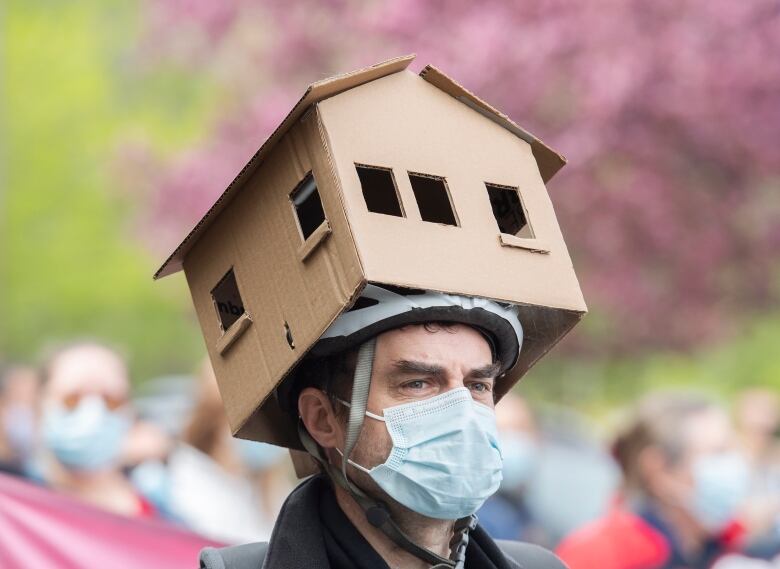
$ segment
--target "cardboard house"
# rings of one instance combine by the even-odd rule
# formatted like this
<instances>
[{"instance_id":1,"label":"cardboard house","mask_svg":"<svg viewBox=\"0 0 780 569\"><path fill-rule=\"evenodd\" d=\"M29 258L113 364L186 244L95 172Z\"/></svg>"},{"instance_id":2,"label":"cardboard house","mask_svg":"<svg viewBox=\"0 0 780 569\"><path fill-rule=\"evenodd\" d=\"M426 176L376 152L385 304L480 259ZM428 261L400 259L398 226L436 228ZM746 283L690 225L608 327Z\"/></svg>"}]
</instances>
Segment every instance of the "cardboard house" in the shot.
<instances>
[{"instance_id":1,"label":"cardboard house","mask_svg":"<svg viewBox=\"0 0 780 569\"><path fill-rule=\"evenodd\" d=\"M407 70L413 55L314 83L196 226L154 275L159 278L184 270L233 432L240 437L300 448L293 419L280 409L274 390L338 316L354 303L368 282L489 298L519 305L525 337L520 359L501 384L508 389L585 315L586 307L545 184L566 163L563 157L435 68L428 66L418 75Z\"/></svg>"}]
</instances>

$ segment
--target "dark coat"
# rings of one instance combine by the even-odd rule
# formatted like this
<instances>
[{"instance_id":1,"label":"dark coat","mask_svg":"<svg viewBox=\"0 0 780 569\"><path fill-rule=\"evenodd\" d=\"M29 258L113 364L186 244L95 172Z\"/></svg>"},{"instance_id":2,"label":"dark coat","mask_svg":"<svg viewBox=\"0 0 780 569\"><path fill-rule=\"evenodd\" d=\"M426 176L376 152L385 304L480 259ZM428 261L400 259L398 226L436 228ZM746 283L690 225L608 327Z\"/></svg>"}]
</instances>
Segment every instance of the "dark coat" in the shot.
<instances>
[{"instance_id":1,"label":"dark coat","mask_svg":"<svg viewBox=\"0 0 780 569\"><path fill-rule=\"evenodd\" d=\"M220 549L208 548L201 553L201 567L207 569L282 569L332 569L327 554L319 508L322 492L332 492L323 476L316 476L303 482L290 494L280 513L268 544L250 544ZM493 555L501 555L502 549L509 569L567 569L552 553L536 546L514 542L494 542L479 526L472 533L471 539L485 551Z\"/></svg>"}]
</instances>

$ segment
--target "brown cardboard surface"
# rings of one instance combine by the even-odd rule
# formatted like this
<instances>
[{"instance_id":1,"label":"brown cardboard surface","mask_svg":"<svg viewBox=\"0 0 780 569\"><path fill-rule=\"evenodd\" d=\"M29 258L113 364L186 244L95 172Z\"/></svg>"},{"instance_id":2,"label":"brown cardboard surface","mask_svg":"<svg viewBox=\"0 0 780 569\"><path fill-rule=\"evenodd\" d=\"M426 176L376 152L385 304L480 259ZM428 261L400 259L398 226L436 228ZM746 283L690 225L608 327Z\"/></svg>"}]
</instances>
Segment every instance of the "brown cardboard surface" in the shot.
<instances>
[{"instance_id":1,"label":"brown cardboard surface","mask_svg":"<svg viewBox=\"0 0 780 569\"><path fill-rule=\"evenodd\" d=\"M401 72L356 88L319 104L344 196L348 216L368 281L492 298L509 302L553 307L577 312L587 310L559 226L530 145L480 114L410 72ZM486 182L519 188L536 240L524 240L528 248L500 247L499 233L487 195ZM460 227L422 222L407 173L421 172L446 178ZM367 212L355 163L392 168L407 217L403 218ZM540 243L534 252L532 241Z\"/></svg>"},{"instance_id":2,"label":"brown cardboard surface","mask_svg":"<svg viewBox=\"0 0 780 569\"><path fill-rule=\"evenodd\" d=\"M246 438L260 438L279 444L294 444L278 435L289 431L273 427L292 421L276 407L272 397L262 414L253 413L273 390L277 383L343 309L363 282L362 272L341 202L339 189L320 133L317 113L311 113L289 131L236 196L204 232L185 258L184 266L206 343L233 431ZM288 194L309 171L313 171L327 219L325 224L333 229L303 261L298 258L304 242L298 230ZM227 352L220 354L222 335L210 295L211 288L232 266L243 301L252 323L232 344ZM294 338L294 349L287 343L285 323Z\"/></svg>"},{"instance_id":3,"label":"brown cardboard surface","mask_svg":"<svg viewBox=\"0 0 780 569\"><path fill-rule=\"evenodd\" d=\"M566 159L538 139L532 134L518 125L506 115L493 107L466 89L455 81L433 66L428 65L421 71L420 76L430 83L477 111L530 144L538 165L542 178L545 183L551 179L566 163Z\"/></svg>"},{"instance_id":4,"label":"brown cardboard surface","mask_svg":"<svg viewBox=\"0 0 780 569\"><path fill-rule=\"evenodd\" d=\"M519 305L525 338L519 361L497 388L502 394L575 325L587 310L544 183L564 164L563 158L500 113L431 66L420 76L405 70L411 56L314 84L203 219L158 271L157 279L183 266L232 429L235 435L300 449L294 416L281 411L274 391L334 320L353 303L366 281L490 298ZM369 212L355 164L392 170L403 217ZM517 190L530 230L521 236L501 233L485 184ZM223 330L210 292L232 268L245 313ZM304 182L311 171L326 219L317 225L299 220L297 210L310 187ZM448 224L423 221L432 218L420 184L438 190L438 207L451 207L450 215L438 218ZM296 470L305 473L312 463L297 457ZM420 176L414 186L410 173Z\"/></svg>"},{"instance_id":5,"label":"brown cardboard surface","mask_svg":"<svg viewBox=\"0 0 780 569\"><path fill-rule=\"evenodd\" d=\"M358 85L405 69L414 59L414 54L399 57L359 70L328 78L311 84L302 97L275 131L264 143L199 222L157 271L153 277L157 279L175 273L183 268L183 260L189 250L212 220L220 213L232 196L233 192L242 187L279 141L298 119L316 102Z\"/></svg>"}]
</instances>

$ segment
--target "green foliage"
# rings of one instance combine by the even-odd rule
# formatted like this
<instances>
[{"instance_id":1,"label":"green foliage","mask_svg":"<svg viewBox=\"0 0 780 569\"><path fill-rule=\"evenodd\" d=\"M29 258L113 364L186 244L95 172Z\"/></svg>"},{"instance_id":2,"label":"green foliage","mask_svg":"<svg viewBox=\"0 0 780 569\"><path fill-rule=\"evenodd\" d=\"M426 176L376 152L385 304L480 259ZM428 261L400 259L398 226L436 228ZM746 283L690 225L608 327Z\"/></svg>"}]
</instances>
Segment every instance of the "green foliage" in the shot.
<instances>
[{"instance_id":1,"label":"green foliage","mask_svg":"<svg viewBox=\"0 0 780 569\"><path fill-rule=\"evenodd\" d=\"M0 165L0 291L4 303L0 324L0 360L31 360L49 343L85 336L103 338L127 349L137 381L157 374L190 370L204 350L183 277L154 282L150 279L160 260L138 242L138 229L130 226L133 209L148 201L143 175L122 173L115 160L118 142L138 139L152 146L153 154L167 159L199 142L222 110L218 104L225 101L211 73L188 70L154 57L155 47L146 45L134 0L90 0L67 2L16 0L4 3L2 41L4 88L0 110L3 156ZM563 358L557 349L537 366L519 388L524 393L600 413L654 388L689 385L727 396L750 384L780 387L780 361L774 353L780 342L780 314L747 326L729 341L693 354L656 353L635 359ZM613 334L604 311L596 311L586 320L598 354Z\"/></svg>"},{"instance_id":2,"label":"green foliage","mask_svg":"<svg viewBox=\"0 0 780 569\"><path fill-rule=\"evenodd\" d=\"M192 369L204 350L183 278L153 284L151 276L160 260L151 258L126 225L127 207L115 189L120 181L111 165L118 140L140 130L156 142L162 152L193 141L200 133L206 110L211 107L209 87L185 76L171 74L141 82L128 47L134 41L136 9L132 1L98 1L76 2L11 2L5 6L3 41L5 84L2 109L5 146L0 251L4 307L0 328L0 360L31 360L48 344L81 337L100 337L125 349L131 359L135 379L141 380L155 374Z\"/></svg>"},{"instance_id":3,"label":"green foliage","mask_svg":"<svg viewBox=\"0 0 780 569\"><path fill-rule=\"evenodd\" d=\"M571 405L597 416L603 416L616 407L627 403L650 391L669 389L696 390L721 399L727 404L740 391L754 387L780 389L780 360L777 356L777 350L780 345L780 314L772 314L745 325L729 339L694 353L663 352L643 357L590 361L578 359L559 359L552 355L535 368L519 387L520 392L533 394L533 398Z\"/></svg>"}]
</instances>

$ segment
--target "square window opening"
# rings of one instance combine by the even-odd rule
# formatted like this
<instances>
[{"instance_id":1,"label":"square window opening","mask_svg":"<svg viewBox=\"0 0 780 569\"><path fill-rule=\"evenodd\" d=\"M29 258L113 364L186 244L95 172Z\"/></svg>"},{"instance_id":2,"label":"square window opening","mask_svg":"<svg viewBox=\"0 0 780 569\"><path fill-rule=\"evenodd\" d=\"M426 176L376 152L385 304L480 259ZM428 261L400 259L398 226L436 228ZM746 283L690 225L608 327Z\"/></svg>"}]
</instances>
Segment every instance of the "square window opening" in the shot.
<instances>
[{"instance_id":1,"label":"square window opening","mask_svg":"<svg viewBox=\"0 0 780 569\"><path fill-rule=\"evenodd\" d=\"M422 220L429 222L458 226L458 223L449 192L444 178L430 175L409 172L409 177Z\"/></svg>"},{"instance_id":2,"label":"square window opening","mask_svg":"<svg viewBox=\"0 0 780 569\"><path fill-rule=\"evenodd\" d=\"M310 171L293 191L290 195L294 208L299 227L304 241L326 220L325 215L315 180Z\"/></svg>"},{"instance_id":3,"label":"square window opening","mask_svg":"<svg viewBox=\"0 0 780 569\"><path fill-rule=\"evenodd\" d=\"M362 191L367 208L371 212L400 217L404 216L395 180L391 169L374 166L355 164L357 173L360 180Z\"/></svg>"},{"instance_id":4,"label":"square window opening","mask_svg":"<svg viewBox=\"0 0 780 569\"><path fill-rule=\"evenodd\" d=\"M487 189L492 210L501 233L510 234L522 238L535 238L520 195L519 189L515 187L486 183Z\"/></svg>"},{"instance_id":5,"label":"square window opening","mask_svg":"<svg viewBox=\"0 0 780 569\"><path fill-rule=\"evenodd\" d=\"M211 292L212 297L219 319L222 331L227 330L245 311L233 269L231 268L221 279Z\"/></svg>"}]
</instances>

